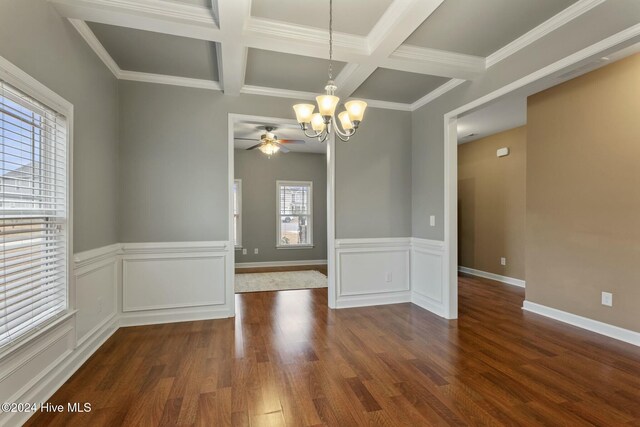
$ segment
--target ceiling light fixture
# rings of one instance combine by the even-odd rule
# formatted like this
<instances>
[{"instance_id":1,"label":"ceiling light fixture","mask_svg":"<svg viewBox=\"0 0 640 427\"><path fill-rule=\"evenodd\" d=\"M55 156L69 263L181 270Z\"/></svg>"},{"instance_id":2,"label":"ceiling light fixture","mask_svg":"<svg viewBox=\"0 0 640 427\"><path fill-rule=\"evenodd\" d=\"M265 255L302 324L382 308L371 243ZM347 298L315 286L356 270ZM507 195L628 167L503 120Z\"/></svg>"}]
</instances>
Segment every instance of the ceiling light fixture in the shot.
<instances>
[{"instance_id":1,"label":"ceiling light fixture","mask_svg":"<svg viewBox=\"0 0 640 427\"><path fill-rule=\"evenodd\" d=\"M333 0L329 0L329 64L328 73L329 79L325 88L326 94L316 96L319 113L314 113L315 108L314 104L297 104L293 106L297 120L306 136L310 138L318 138L319 142L324 142L332 131L344 142L348 141L356 132L363 118L367 103L360 100L352 100L344 103L346 110L337 115L343 130L337 125L335 117L335 110L341 98L334 95L337 88L333 79L332 59L333 55L333 19L332 8ZM314 131L308 134L309 127Z\"/></svg>"},{"instance_id":2,"label":"ceiling light fixture","mask_svg":"<svg viewBox=\"0 0 640 427\"><path fill-rule=\"evenodd\" d=\"M273 154L277 153L280 149L281 148L272 141L268 141L264 144L257 148L265 154L270 158Z\"/></svg>"}]
</instances>

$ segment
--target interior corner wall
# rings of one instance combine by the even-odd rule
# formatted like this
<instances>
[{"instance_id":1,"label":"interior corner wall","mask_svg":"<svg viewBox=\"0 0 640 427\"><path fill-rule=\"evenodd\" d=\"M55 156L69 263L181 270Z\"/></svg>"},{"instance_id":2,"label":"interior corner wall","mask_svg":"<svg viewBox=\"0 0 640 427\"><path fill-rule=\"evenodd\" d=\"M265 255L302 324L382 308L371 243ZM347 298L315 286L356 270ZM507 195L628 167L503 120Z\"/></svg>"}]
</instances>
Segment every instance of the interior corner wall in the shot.
<instances>
[{"instance_id":1,"label":"interior corner wall","mask_svg":"<svg viewBox=\"0 0 640 427\"><path fill-rule=\"evenodd\" d=\"M66 19L62 18L47 0L2 0L0 4L0 56L2 56L74 105L74 153L74 207L73 211L74 233L74 252L80 252L118 242L118 84L116 79Z\"/></svg>"},{"instance_id":2,"label":"interior corner wall","mask_svg":"<svg viewBox=\"0 0 640 427\"><path fill-rule=\"evenodd\" d=\"M522 126L470 142L458 145L458 261L460 266L521 280L525 280L525 228L526 206L526 127ZM496 151L504 147L509 148L509 155L497 158ZM501 265L501 257L506 258L506 265Z\"/></svg>"},{"instance_id":3,"label":"interior corner wall","mask_svg":"<svg viewBox=\"0 0 640 427\"><path fill-rule=\"evenodd\" d=\"M464 105L477 99L586 47L637 24L640 20L640 3L636 0L616 0L603 3L488 69L481 77L463 84L412 113L412 237L444 241L444 115ZM429 215L435 215L436 219L435 227L429 225ZM635 42L631 39L627 44Z\"/></svg>"},{"instance_id":4,"label":"interior corner wall","mask_svg":"<svg viewBox=\"0 0 640 427\"><path fill-rule=\"evenodd\" d=\"M234 171L235 179L242 179L241 245L247 250L246 254L236 249L235 263L313 260L327 260L327 195L326 191L327 177L327 159L325 154L315 153L290 152L285 154L278 154L269 158L257 149L249 151L237 149L234 154L235 167ZM312 181L313 207L313 248L296 248L276 249L277 233L276 227L277 217L276 183L278 180L293 181ZM254 249L258 249L259 253L254 255Z\"/></svg>"},{"instance_id":5,"label":"interior corner wall","mask_svg":"<svg viewBox=\"0 0 640 427\"><path fill-rule=\"evenodd\" d=\"M527 263L527 301L532 302L631 330L640 332L640 265L640 172L638 168L640 161L640 83L640 53L617 62L532 96L528 99L527 152L527 225L526 241ZM613 293L613 307L601 306L602 291Z\"/></svg>"},{"instance_id":6,"label":"interior corner wall","mask_svg":"<svg viewBox=\"0 0 640 427\"><path fill-rule=\"evenodd\" d=\"M121 183L120 200L120 233L122 242L142 242L228 240L227 158L228 140L228 113L287 118L294 118L292 107L296 100L253 95L227 96L217 91L137 82L119 81L121 143L120 152ZM410 233L410 113L369 108L359 133L347 144L337 142L336 189L336 217L337 237L407 237Z\"/></svg>"}]
</instances>

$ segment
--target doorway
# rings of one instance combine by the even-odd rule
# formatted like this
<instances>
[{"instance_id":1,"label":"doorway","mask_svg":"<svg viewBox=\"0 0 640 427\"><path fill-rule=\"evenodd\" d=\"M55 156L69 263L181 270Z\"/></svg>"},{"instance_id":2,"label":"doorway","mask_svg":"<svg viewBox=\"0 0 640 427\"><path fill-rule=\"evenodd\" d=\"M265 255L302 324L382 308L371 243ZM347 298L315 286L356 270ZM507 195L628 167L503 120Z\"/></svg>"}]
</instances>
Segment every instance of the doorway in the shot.
<instances>
[{"instance_id":1,"label":"doorway","mask_svg":"<svg viewBox=\"0 0 640 427\"><path fill-rule=\"evenodd\" d=\"M231 243L229 253L231 261L227 269L229 295L252 292L318 288L326 288L328 306L332 308L333 285L333 252L335 236L334 217L334 176L333 139L323 143L305 138L295 120L260 116L229 114L229 159L229 234ZM273 139L277 144L268 143Z\"/></svg>"}]
</instances>

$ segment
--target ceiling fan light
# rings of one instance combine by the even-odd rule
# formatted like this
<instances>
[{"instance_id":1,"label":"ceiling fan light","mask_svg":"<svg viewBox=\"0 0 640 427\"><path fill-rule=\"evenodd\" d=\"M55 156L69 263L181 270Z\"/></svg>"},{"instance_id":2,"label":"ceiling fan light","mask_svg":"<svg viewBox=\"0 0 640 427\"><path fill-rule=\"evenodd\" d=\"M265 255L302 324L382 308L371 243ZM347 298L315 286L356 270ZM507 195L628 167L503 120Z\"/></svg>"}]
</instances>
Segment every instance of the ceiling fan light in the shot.
<instances>
[{"instance_id":1,"label":"ceiling fan light","mask_svg":"<svg viewBox=\"0 0 640 427\"><path fill-rule=\"evenodd\" d=\"M337 105L339 101L339 97L332 95L322 95L315 97L319 108L319 112L321 116L327 116L332 117L334 114Z\"/></svg>"},{"instance_id":2,"label":"ceiling fan light","mask_svg":"<svg viewBox=\"0 0 640 427\"><path fill-rule=\"evenodd\" d=\"M268 143L259 147L258 149L262 152L268 156L270 156L278 152L280 149L276 144Z\"/></svg>"},{"instance_id":3,"label":"ceiling fan light","mask_svg":"<svg viewBox=\"0 0 640 427\"><path fill-rule=\"evenodd\" d=\"M314 104L297 104L293 106L295 112L298 123L302 124L311 122L311 118L315 108Z\"/></svg>"},{"instance_id":4,"label":"ceiling fan light","mask_svg":"<svg viewBox=\"0 0 640 427\"><path fill-rule=\"evenodd\" d=\"M352 122L361 122L363 119L364 113L367 106L366 102L359 100L352 100L345 103L345 106L349 115L349 117Z\"/></svg>"},{"instance_id":5,"label":"ceiling fan light","mask_svg":"<svg viewBox=\"0 0 640 427\"><path fill-rule=\"evenodd\" d=\"M322 116L320 113L316 113L312 115L311 122L312 129L316 132L320 132L324 130L326 126L326 125Z\"/></svg>"},{"instance_id":6,"label":"ceiling fan light","mask_svg":"<svg viewBox=\"0 0 640 427\"><path fill-rule=\"evenodd\" d=\"M346 131L353 129L353 124L350 119L349 114L347 111L342 111L338 116L339 119L341 123L343 129Z\"/></svg>"}]
</instances>

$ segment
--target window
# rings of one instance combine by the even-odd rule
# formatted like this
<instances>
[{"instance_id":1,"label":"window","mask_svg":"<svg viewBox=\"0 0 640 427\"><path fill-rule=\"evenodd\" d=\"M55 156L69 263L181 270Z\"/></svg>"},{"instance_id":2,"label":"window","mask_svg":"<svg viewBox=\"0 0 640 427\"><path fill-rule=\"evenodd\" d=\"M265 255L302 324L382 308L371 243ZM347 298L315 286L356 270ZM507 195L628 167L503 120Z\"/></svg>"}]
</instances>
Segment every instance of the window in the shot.
<instances>
[{"instance_id":1,"label":"window","mask_svg":"<svg viewBox=\"0 0 640 427\"><path fill-rule=\"evenodd\" d=\"M242 181L239 179L235 179L233 189L234 220L234 240L236 248L242 248L242 222L241 218L242 210Z\"/></svg>"},{"instance_id":2,"label":"window","mask_svg":"<svg viewBox=\"0 0 640 427\"><path fill-rule=\"evenodd\" d=\"M67 119L0 79L0 347L4 347L38 328L67 309L67 185Z\"/></svg>"},{"instance_id":3,"label":"window","mask_svg":"<svg viewBox=\"0 0 640 427\"><path fill-rule=\"evenodd\" d=\"M277 247L283 248L292 247L308 247L313 245L312 232L313 216L312 199L312 182L305 182L277 181Z\"/></svg>"}]
</instances>

